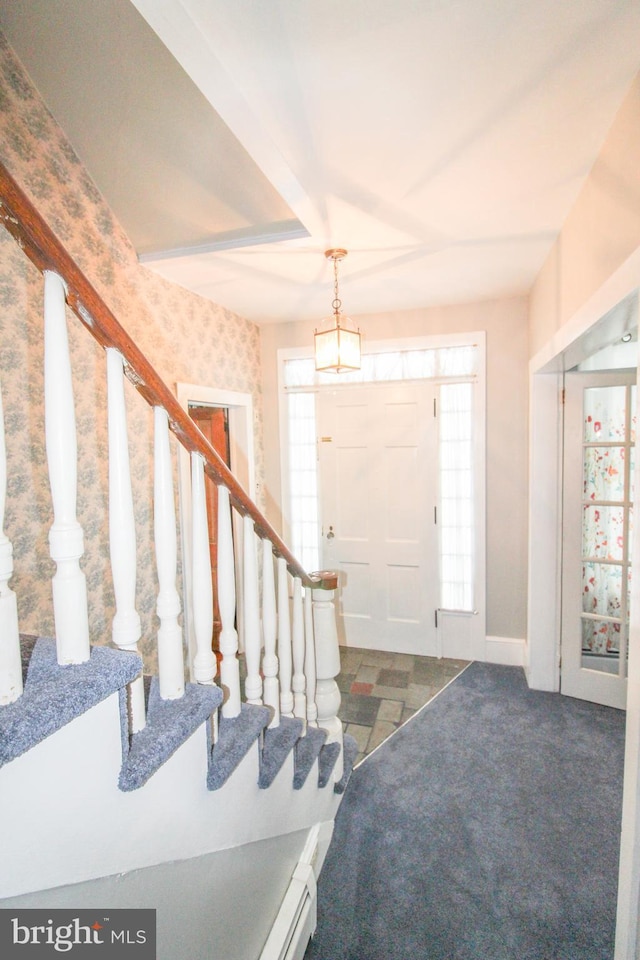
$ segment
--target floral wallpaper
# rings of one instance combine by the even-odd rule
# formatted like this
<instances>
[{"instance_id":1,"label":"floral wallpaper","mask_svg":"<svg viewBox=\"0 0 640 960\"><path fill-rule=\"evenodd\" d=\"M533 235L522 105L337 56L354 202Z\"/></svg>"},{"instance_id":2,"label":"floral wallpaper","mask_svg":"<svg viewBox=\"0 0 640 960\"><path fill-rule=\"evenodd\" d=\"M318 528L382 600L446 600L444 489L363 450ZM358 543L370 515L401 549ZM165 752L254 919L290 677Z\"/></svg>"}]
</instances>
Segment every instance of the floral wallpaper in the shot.
<instances>
[{"instance_id":1,"label":"floral wallpaper","mask_svg":"<svg viewBox=\"0 0 640 960\"><path fill-rule=\"evenodd\" d=\"M0 158L31 199L100 294L172 390L179 381L253 394L257 488L262 490L263 462L259 329L253 323L166 281L138 263L134 249L6 41L0 33ZM54 635L51 587L54 565L49 556L48 536L53 514L45 460L43 393L42 316L43 280L4 229L0 233L0 385L4 399L8 479L4 530L13 545L14 571L11 586L17 595L20 626L22 632ZM114 606L108 547L107 483L106 355L69 311L68 320L78 435L78 518L85 533L85 554L81 564L87 579L92 642L109 643ZM153 667L157 621L155 610L157 588L153 542L152 489L152 413L145 402L127 382L131 467L138 542L137 603L142 622L141 650L149 667Z\"/></svg>"}]
</instances>

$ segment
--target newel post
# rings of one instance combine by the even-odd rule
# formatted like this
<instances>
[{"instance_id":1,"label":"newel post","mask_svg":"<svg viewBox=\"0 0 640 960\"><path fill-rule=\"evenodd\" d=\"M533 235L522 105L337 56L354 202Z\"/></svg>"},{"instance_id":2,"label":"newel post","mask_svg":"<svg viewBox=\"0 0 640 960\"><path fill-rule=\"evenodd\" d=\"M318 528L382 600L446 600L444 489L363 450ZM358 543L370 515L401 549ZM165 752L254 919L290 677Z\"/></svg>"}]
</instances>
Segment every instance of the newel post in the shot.
<instances>
[{"instance_id":1,"label":"newel post","mask_svg":"<svg viewBox=\"0 0 640 960\"><path fill-rule=\"evenodd\" d=\"M335 679L340 672L340 658L334 601L334 596L338 583L337 573L322 572L313 576L319 579L319 586L312 590L313 622L316 658L316 697L318 726L328 731L327 743L338 742L341 747L340 755L334 769L334 776L337 781L341 779L343 774L343 730L341 721L338 715L341 699L340 691Z\"/></svg>"},{"instance_id":2,"label":"newel post","mask_svg":"<svg viewBox=\"0 0 640 960\"><path fill-rule=\"evenodd\" d=\"M2 394L0 389L0 704L5 705L13 702L21 696L23 688L16 594L7 586L13 573L12 544L3 531L7 476Z\"/></svg>"}]
</instances>

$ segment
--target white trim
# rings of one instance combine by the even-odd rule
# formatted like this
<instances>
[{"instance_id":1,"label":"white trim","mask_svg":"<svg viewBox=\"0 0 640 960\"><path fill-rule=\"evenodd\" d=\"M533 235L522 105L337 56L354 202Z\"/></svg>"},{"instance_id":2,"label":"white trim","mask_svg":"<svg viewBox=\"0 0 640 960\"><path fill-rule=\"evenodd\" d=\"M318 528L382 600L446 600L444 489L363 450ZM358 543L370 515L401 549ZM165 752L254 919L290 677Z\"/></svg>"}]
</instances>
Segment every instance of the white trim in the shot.
<instances>
[{"instance_id":1,"label":"white trim","mask_svg":"<svg viewBox=\"0 0 640 960\"><path fill-rule=\"evenodd\" d=\"M251 499L255 500L255 471L253 409L253 398L250 394L185 383L176 383L177 398L183 409L188 410L189 403L228 408L229 413L230 466L234 475ZM180 444L178 449L180 524L181 531L184 623L185 640L187 645L190 676L192 680L193 660L195 653L195 638L194 634L191 573L191 488L190 455ZM234 512L234 535L236 543L241 543L240 534L236 529L238 518Z\"/></svg>"},{"instance_id":2,"label":"white trim","mask_svg":"<svg viewBox=\"0 0 640 960\"><path fill-rule=\"evenodd\" d=\"M289 886L260 956L260 960L302 960L310 939L315 931L317 923L316 884L333 833L334 821L326 821L316 824L310 829L300 858L293 871Z\"/></svg>"},{"instance_id":3,"label":"white trim","mask_svg":"<svg viewBox=\"0 0 640 960\"><path fill-rule=\"evenodd\" d=\"M388 353L411 349L434 349L458 346L475 346L478 350L477 370L472 376L463 378L449 378L453 381L458 379L473 380L475 386L474 395L474 456L477 467L474 471L476 524L475 565L475 614L479 617L474 626L474 634L482 643L486 628L486 383L486 331L473 331L404 338L395 338L365 342L363 353ZM284 366L287 360L310 358L312 354L312 344L302 347L280 348L277 352L278 406L280 440L281 514L285 541L291 541L289 476L288 459L288 428ZM337 374L335 384L324 384L306 388L315 392L334 389L340 385L340 378ZM369 387L376 384L344 384L345 388ZM435 383L446 382L441 378L426 378Z\"/></svg>"},{"instance_id":4,"label":"white trim","mask_svg":"<svg viewBox=\"0 0 640 960\"><path fill-rule=\"evenodd\" d=\"M525 640L522 638L514 638L487 636L485 642L485 655L484 660L488 663L520 667L524 665L525 659Z\"/></svg>"},{"instance_id":5,"label":"white trim","mask_svg":"<svg viewBox=\"0 0 640 960\"><path fill-rule=\"evenodd\" d=\"M558 373L545 373L532 376L530 383L528 569L527 658L524 663L530 688L554 692L559 690L561 599L562 478L562 442L563 414L561 401L562 375Z\"/></svg>"}]
</instances>

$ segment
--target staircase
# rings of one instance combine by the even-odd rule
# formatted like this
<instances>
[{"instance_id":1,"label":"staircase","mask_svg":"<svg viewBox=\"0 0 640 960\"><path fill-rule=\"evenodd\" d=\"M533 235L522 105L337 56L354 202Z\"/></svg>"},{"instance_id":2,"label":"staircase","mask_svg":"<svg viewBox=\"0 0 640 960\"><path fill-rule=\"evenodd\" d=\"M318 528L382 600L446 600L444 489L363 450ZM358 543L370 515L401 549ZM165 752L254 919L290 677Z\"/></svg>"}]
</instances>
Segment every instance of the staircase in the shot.
<instances>
[{"instance_id":1,"label":"staircase","mask_svg":"<svg viewBox=\"0 0 640 960\"><path fill-rule=\"evenodd\" d=\"M333 573L306 573L134 343L5 168L0 168L0 219L44 278L44 431L54 519L48 537L55 570L52 582L55 639L21 634L17 598L8 584L14 574L12 545L3 531L9 465L0 392L0 813L4 827L0 898L8 898L202 855L332 823L357 752L353 741L342 736L336 680L340 667L333 601L338 579ZM67 305L106 352L109 471L109 545L115 602L110 645L91 643L88 612L90 601L82 568L85 534L77 520L76 420L66 314ZM136 609L136 532L129 471L129 438L124 389L126 377L154 412L153 519L158 590L157 676L146 676L139 650L140 618ZM177 535L171 434L188 451L191 461L191 570L195 654L186 665L177 579ZM218 485L218 604L222 626L217 657L212 650L213 601L204 476ZM280 918L285 945L269 937L267 957L301 956L288 920ZM301 916L306 936L312 928L312 913L294 908L291 916ZM311 879L300 887L307 898Z\"/></svg>"}]
</instances>

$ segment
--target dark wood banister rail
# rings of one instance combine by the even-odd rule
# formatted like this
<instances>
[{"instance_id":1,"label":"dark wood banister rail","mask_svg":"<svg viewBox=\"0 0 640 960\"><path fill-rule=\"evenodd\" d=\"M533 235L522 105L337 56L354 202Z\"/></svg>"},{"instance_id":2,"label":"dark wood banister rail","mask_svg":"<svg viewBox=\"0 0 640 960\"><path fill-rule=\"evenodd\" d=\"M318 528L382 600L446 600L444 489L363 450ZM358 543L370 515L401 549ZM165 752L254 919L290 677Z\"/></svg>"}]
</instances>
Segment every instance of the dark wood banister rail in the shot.
<instances>
[{"instance_id":1,"label":"dark wood banister rail","mask_svg":"<svg viewBox=\"0 0 640 960\"><path fill-rule=\"evenodd\" d=\"M114 347L124 356L126 376L152 407L161 406L166 410L171 430L187 451L199 453L204 459L206 473L214 482L228 487L231 501L239 513L252 517L257 535L271 541L276 555L285 559L290 574L301 579L304 585L319 589L336 589L338 576L331 572L308 574L289 550L182 407L147 359L124 329L4 166L0 162L0 220L15 239L26 255L41 272L50 271L59 275L65 282L67 303L85 327L104 348Z\"/></svg>"}]
</instances>

